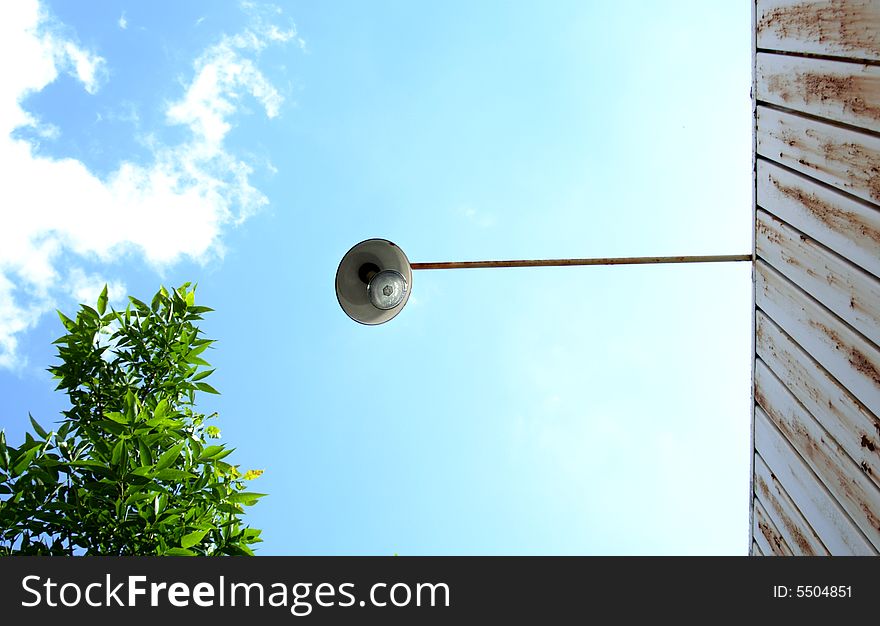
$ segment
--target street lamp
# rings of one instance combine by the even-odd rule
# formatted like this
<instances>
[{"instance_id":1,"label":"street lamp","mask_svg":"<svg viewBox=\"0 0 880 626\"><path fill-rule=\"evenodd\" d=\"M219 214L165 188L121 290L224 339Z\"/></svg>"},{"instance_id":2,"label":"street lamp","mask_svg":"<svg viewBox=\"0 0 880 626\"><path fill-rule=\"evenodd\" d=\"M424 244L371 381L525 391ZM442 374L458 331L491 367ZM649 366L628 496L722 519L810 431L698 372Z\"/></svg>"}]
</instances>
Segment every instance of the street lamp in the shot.
<instances>
[{"instance_id":1,"label":"street lamp","mask_svg":"<svg viewBox=\"0 0 880 626\"><path fill-rule=\"evenodd\" d=\"M411 263L401 249L393 243L385 239L375 238L360 242L345 254L337 270L335 286L337 297L341 307L350 318L362 324L375 325L384 323L395 317L406 304L412 289L412 270L453 269L607 265L736 262L753 260L752 254L730 255L594 258L481 261Z\"/></svg>"}]
</instances>

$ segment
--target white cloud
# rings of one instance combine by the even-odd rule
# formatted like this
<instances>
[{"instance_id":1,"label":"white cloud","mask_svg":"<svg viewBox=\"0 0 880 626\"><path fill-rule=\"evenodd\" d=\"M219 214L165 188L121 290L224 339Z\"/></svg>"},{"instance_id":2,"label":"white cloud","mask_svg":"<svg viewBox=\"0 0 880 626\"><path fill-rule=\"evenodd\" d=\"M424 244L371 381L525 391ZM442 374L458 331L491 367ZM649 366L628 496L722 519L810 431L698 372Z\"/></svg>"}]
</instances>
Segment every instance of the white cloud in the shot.
<instances>
[{"instance_id":1,"label":"white cloud","mask_svg":"<svg viewBox=\"0 0 880 626\"><path fill-rule=\"evenodd\" d=\"M106 283L108 290L108 299L111 304L124 306L126 294L124 282L118 281L110 281L109 283L98 274L88 274L80 268L74 268L69 274L66 283L67 291L76 301L94 306Z\"/></svg>"},{"instance_id":2,"label":"white cloud","mask_svg":"<svg viewBox=\"0 0 880 626\"><path fill-rule=\"evenodd\" d=\"M48 308L44 298L26 303L16 300L16 286L4 274L0 272L0 367L9 368L26 364L26 360L19 357L17 353L18 335L32 326L36 317L42 314Z\"/></svg>"},{"instance_id":3,"label":"white cloud","mask_svg":"<svg viewBox=\"0 0 880 626\"><path fill-rule=\"evenodd\" d=\"M48 16L35 0L3 4L0 22L0 38L8 59L2 65L2 80L0 84L0 132L4 137L15 128L32 123L32 117L20 107L19 101L30 93L40 90L57 78L60 70L69 73L84 81L84 86L91 92L97 89L100 70L104 62L100 56L89 53L71 42L59 37Z\"/></svg>"},{"instance_id":4,"label":"white cloud","mask_svg":"<svg viewBox=\"0 0 880 626\"><path fill-rule=\"evenodd\" d=\"M69 41L57 42L52 43L58 57L56 63L72 63L72 69L76 76L83 84L88 93L93 94L97 92L101 76L104 72L104 59L91 54Z\"/></svg>"},{"instance_id":5,"label":"white cloud","mask_svg":"<svg viewBox=\"0 0 880 626\"><path fill-rule=\"evenodd\" d=\"M272 41L287 41L295 36L256 21L254 27L223 38L195 59L192 79L183 85L182 97L166 106L167 123L188 128L188 138L171 146L152 141L152 158L146 163L123 162L106 177L99 177L80 161L69 158L51 158L36 153L31 142L12 135L17 128L31 127L44 136L58 135L51 125L42 124L22 107L23 98L48 86L64 71L79 81L88 93L96 93L106 76L105 59L61 35L63 28L34 0L2 4L0 11L0 40L8 55L14 50L16 63L3 63L0 85L0 153L4 182L0 199L3 227L0 231L0 368L22 363L17 352L17 337L37 322L40 316L71 296L82 301L93 300L106 279L83 272L79 259L108 262L125 254L141 254L158 269L185 257L203 261L223 254L221 237L224 226L240 223L269 201L249 182L251 167L225 149L224 141L244 94L256 98L269 118L278 116L283 98L254 64L253 57ZM110 280L114 293L125 291L122 282Z\"/></svg>"},{"instance_id":6,"label":"white cloud","mask_svg":"<svg viewBox=\"0 0 880 626\"><path fill-rule=\"evenodd\" d=\"M171 123L188 125L207 150L217 150L224 137L231 127L227 117L235 110L235 100L242 91L248 92L262 104L268 117L277 117L283 98L256 67L252 60L242 57L240 50L259 50L265 47L265 39L252 30L230 37L224 37L221 42L211 47L195 62L196 76L182 100L171 105L166 112Z\"/></svg>"},{"instance_id":7,"label":"white cloud","mask_svg":"<svg viewBox=\"0 0 880 626\"><path fill-rule=\"evenodd\" d=\"M124 12L123 12L119 18L117 22L119 28L124 30L127 29L128 25L127 19Z\"/></svg>"}]
</instances>

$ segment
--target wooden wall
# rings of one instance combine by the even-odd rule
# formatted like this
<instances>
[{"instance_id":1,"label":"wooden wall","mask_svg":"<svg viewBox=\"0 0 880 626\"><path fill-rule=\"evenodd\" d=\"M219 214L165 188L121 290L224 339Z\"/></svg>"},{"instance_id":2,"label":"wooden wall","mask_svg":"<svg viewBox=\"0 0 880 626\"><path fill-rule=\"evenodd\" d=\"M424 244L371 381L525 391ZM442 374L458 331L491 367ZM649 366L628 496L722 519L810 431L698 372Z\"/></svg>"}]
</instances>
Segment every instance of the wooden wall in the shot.
<instances>
[{"instance_id":1,"label":"wooden wall","mask_svg":"<svg viewBox=\"0 0 880 626\"><path fill-rule=\"evenodd\" d=\"M754 13L755 193L755 330L752 511L752 555L874 555L880 551L880 255L880 0L756 0Z\"/></svg>"}]
</instances>

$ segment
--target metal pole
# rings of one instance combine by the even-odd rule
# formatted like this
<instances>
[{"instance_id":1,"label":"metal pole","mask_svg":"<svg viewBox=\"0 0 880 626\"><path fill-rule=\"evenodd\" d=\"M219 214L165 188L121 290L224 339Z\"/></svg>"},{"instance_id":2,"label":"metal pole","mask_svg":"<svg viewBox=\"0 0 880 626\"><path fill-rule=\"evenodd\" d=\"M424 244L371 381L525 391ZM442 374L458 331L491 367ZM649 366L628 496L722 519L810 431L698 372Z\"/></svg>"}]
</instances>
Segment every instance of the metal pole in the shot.
<instances>
[{"instance_id":1,"label":"metal pole","mask_svg":"<svg viewBox=\"0 0 880 626\"><path fill-rule=\"evenodd\" d=\"M520 267L584 266L595 265L665 264L672 263L703 263L752 261L752 254L736 255L677 256L655 257L628 257L606 258L513 260L445 262L411 263L411 270L452 269Z\"/></svg>"}]
</instances>

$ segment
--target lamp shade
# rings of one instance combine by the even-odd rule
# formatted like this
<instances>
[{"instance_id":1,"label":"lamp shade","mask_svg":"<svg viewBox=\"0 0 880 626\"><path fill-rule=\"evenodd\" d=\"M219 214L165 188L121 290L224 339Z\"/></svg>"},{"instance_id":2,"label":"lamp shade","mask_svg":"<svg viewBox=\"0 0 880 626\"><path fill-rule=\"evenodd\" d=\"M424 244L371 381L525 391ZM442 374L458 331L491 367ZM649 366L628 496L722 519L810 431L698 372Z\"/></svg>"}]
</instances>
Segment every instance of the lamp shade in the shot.
<instances>
[{"instance_id":1,"label":"lamp shade","mask_svg":"<svg viewBox=\"0 0 880 626\"><path fill-rule=\"evenodd\" d=\"M352 319L365 325L378 325L393 319L404 307L410 295L412 283L412 269L404 252L392 242L385 239L373 238L358 243L344 255L337 269L335 284L337 298L342 309Z\"/></svg>"}]
</instances>

